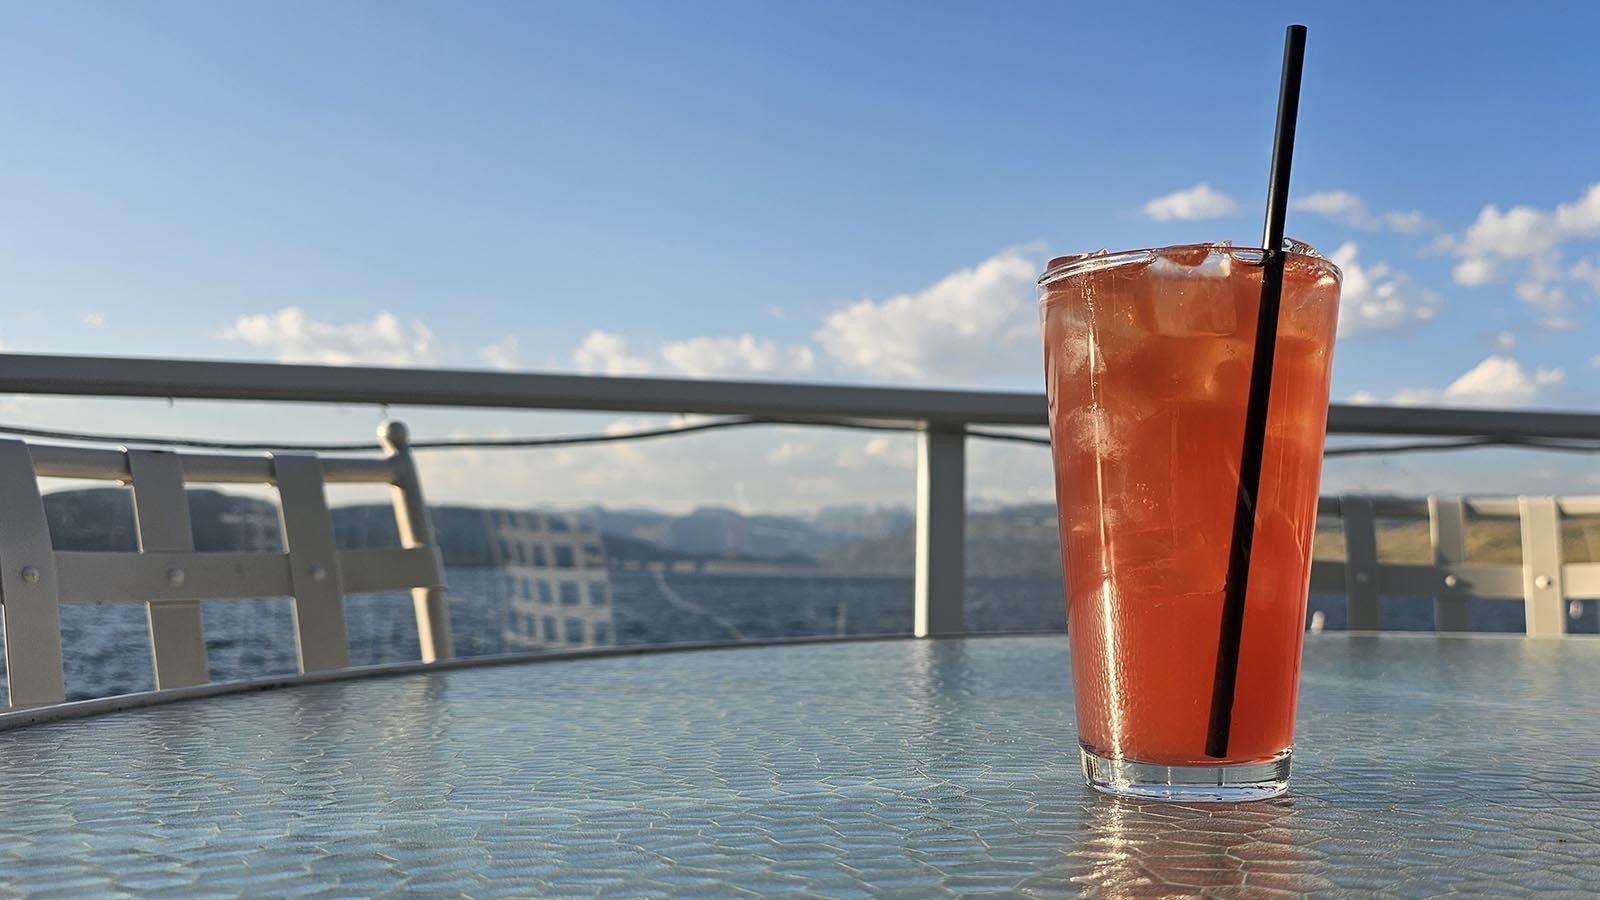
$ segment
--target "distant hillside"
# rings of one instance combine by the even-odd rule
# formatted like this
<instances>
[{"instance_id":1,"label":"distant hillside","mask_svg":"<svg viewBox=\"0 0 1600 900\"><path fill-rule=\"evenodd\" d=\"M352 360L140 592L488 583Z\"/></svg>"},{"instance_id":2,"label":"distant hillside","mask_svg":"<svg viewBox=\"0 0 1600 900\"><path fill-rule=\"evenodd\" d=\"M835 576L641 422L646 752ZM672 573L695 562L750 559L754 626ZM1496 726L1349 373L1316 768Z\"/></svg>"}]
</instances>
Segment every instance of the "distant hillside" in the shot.
<instances>
[{"instance_id":1,"label":"distant hillside","mask_svg":"<svg viewBox=\"0 0 1600 900\"><path fill-rule=\"evenodd\" d=\"M971 514L966 521L966 572L973 576L1061 577L1059 540L1055 508L1045 503ZM839 544L820 558L825 567L842 570L911 573L914 562L914 525L905 525L893 534L875 539Z\"/></svg>"},{"instance_id":2,"label":"distant hillside","mask_svg":"<svg viewBox=\"0 0 1600 900\"><path fill-rule=\"evenodd\" d=\"M844 540L822 532L801 519L776 516L744 516L732 510L705 508L681 517L647 510L616 511L591 510L590 519L599 523L608 558L613 562L745 562L808 567L816 566L815 552ZM138 547L130 493L125 487L56 491L43 497L54 544L64 550L132 551ZM282 549L276 505L263 500L199 488L187 492L197 551L273 551ZM452 566L491 566L498 560L495 521L512 510L434 505L429 510L445 563ZM331 512L337 544L349 548L398 545L399 538L392 508L385 503L336 507Z\"/></svg>"},{"instance_id":3,"label":"distant hillside","mask_svg":"<svg viewBox=\"0 0 1600 900\"><path fill-rule=\"evenodd\" d=\"M59 550L131 551L138 548L130 492L122 488L96 488L53 492L43 498L53 542ZM239 551L277 551L282 549L277 506L268 501L206 489L189 489L187 493L196 549L202 552ZM489 543L489 509L437 505L429 509L447 565L487 565L492 562ZM349 548L399 545L398 532L392 508L388 504L337 507L331 510L337 544Z\"/></svg>"},{"instance_id":4,"label":"distant hillside","mask_svg":"<svg viewBox=\"0 0 1600 900\"><path fill-rule=\"evenodd\" d=\"M614 564L738 562L834 571L910 574L913 566L914 527L908 510L839 507L808 518L769 515L747 516L730 509L706 507L681 516L645 509L615 510L594 508L581 515L600 525L608 559ZM1060 552L1054 507L1046 503L970 514L966 527L967 572L978 577L1060 577ZM108 487L47 493L43 502L55 545L62 550L133 551L137 544L129 490ZM281 549L277 506L264 500L204 489L187 491L197 550L204 552ZM458 506L438 506L429 508L447 566L492 566L499 557L494 522L510 511ZM337 542L344 547L395 546L399 541L391 506L384 504L337 507L332 512ZM1521 555L1516 521L1474 520L1468 528L1468 559L1478 563L1517 563ZM1431 557L1426 522L1379 522L1379 557L1387 562L1426 563ZM1564 556L1570 563L1600 559L1600 518L1566 519ZM1320 559L1342 559L1344 542L1335 522L1317 532L1313 553Z\"/></svg>"},{"instance_id":5,"label":"distant hillside","mask_svg":"<svg viewBox=\"0 0 1600 900\"><path fill-rule=\"evenodd\" d=\"M43 502L54 546L62 550L101 551L130 551L138 549L130 490L110 487L55 492L44 495ZM187 492L197 551L206 552L281 548L276 507L266 501L204 489L195 489Z\"/></svg>"},{"instance_id":6,"label":"distant hillside","mask_svg":"<svg viewBox=\"0 0 1600 900\"><path fill-rule=\"evenodd\" d=\"M966 526L967 573L976 576L1020 576L1061 577L1060 550L1055 507L1047 503L970 514ZM908 525L895 533L872 540L842 543L821 555L820 562L829 569L910 573L913 565L914 527ZM1520 564L1520 533L1517 521L1480 519L1470 522L1467 532L1467 558L1475 564ZM1424 521L1379 521L1378 552L1383 562L1427 564L1432 560L1428 524ZM1573 563L1600 560L1600 517L1582 517L1563 520L1563 559ZM1344 538L1336 521L1320 521L1312 550L1316 559L1343 560Z\"/></svg>"},{"instance_id":7,"label":"distant hillside","mask_svg":"<svg viewBox=\"0 0 1600 900\"><path fill-rule=\"evenodd\" d=\"M789 557L811 557L836 541L799 518L768 515L747 516L730 509L715 507L701 507L686 515L676 516L647 511L614 512L601 507L592 511L603 534L638 540L691 555L713 558L749 557L766 558Z\"/></svg>"}]
</instances>

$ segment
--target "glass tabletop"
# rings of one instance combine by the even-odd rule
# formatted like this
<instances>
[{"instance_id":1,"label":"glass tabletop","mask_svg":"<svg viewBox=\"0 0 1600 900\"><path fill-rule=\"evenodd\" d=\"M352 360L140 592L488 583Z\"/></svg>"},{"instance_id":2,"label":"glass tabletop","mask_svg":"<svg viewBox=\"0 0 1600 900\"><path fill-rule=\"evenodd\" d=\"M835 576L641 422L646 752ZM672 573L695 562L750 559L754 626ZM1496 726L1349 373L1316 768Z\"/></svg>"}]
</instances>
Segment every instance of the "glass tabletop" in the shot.
<instances>
[{"instance_id":1,"label":"glass tabletop","mask_svg":"<svg viewBox=\"0 0 1600 900\"><path fill-rule=\"evenodd\" d=\"M1078 778L1066 638L1054 636L793 645L539 662L327 683L169 704L0 732L0 871L11 891L194 896L213 893L368 895L420 891L484 895L685 893L697 896L890 893L924 896L994 890L1044 894L1150 895L1379 890L1408 894L1541 888L1587 891L1600 880L1600 755L1594 752L1600 641L1328 635L1308 637L1293 784L1288 798L1250 805L1188 807L1115 801L1087 791Z\"/></svg>"}]
</instances>

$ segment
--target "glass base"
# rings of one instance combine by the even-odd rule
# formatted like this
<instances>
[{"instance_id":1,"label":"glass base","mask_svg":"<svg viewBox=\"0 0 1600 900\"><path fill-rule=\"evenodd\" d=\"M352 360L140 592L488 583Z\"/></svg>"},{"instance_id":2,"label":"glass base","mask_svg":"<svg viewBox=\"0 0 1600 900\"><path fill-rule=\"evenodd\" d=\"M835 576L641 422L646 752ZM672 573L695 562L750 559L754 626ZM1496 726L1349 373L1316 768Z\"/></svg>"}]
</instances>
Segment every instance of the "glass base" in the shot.
<instances>
[{"instance_id":1,"label":"glass base","mask_svg":"<svg viewBox=\"0 0 1600 900\"><path fill-rule=\"evenodd\" d=\"M1237 802L1267 799L1285 794L1288 786L1291 751L1287 750L1264 762L1217 765L1173 766L1105 758L1083 748L1082 767L1086 784L1102 793L1131 799L1196 803Z\"/></svg>"}]
</instances>

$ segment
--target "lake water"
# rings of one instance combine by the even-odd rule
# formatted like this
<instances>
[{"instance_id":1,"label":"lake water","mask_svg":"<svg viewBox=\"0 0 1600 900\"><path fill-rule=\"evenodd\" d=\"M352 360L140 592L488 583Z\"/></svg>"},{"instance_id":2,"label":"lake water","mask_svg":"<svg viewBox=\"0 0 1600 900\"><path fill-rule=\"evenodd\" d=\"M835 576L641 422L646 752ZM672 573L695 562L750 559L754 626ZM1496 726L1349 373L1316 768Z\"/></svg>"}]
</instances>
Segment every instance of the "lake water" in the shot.
<instances>
[{"instance_id":1,"label":"lake water","mask_svg":"<svg viewBox=\"0 0 1600 900\"><path fill-rule=\"evenodd\" d=\"M454 567L448 571L452 625L458 656L477 656L516 651L602 646L750 640L800 636L910 633L913 587L910 577L701 575L628 571L609 573L609 589L583 599L555 592L542 596L512 570ZM145 610L137 605L63 606L61 616L68 694L72 700L153 688ZM289 600L204 602L203 613L212 678L219 681L293 673L296 667ZM1061 580L1033 578L974 578L967 580L967 627L979 631L1065 630ZM345 605L353 665L416 660L420 652L409 594L350 596ZM1426 598L1384 598L1381 623L1386 630L1426 631L1432 629L1432 602ZM1521 632L1524 628L1522 604L1508 601L1471 601L1475 630ZM1311 597L1309 612L1322 612L1326 630L1341 630L1347 624L1343 595L1318 594ZM1569 631L1597 632L1596 603L1586 601Z\"/></svg>"}]
</instances>

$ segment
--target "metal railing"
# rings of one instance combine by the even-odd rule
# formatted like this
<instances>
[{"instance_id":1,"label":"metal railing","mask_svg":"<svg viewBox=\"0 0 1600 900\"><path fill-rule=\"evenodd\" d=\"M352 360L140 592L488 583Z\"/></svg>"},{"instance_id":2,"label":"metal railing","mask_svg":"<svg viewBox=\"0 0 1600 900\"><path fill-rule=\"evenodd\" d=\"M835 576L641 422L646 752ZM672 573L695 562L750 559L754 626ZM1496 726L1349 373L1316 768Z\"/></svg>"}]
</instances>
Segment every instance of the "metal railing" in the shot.
<instances>
[{"instance_id":1,"label":"metal railing","mask_svg":"<svg viewBox=\"0 0 1600 900\"><path fill-rule=\"evenodd\" d=\"M1433 598L1435 629L1442 632L1471 630L1469 599L1520 600L1524 603L1526 633L1533 637L1565 634L1571 600L1600 600L1600 562L1570 563L1563 560L1563 518L1600 515L1600 497L1566 498L1542 497L1490 498L1435 497L1412 499L1346 496L1321 498L1318 514L1339 517L1345 545L1345 560L1315 560L1311 578L1312 590L1345 593L1351 630L1378 630L1380 621L1381 596ZM1487 564L1468 560L1466 536L1469 518L1518 522L1520 564ZM1424 563L1383 563L1378 553L1379 520L1427 521L1431 561Z\"/></svg>"},{"instance_id":2,"label":"metal railing","mask_svg":"<svg viewBox=\"0 0 1600 900\"><path fill-rule=\"evenodd\" d=\"M795 423L912 425L918 428L915 572L915 634L922 636L963 631L965 444L969 426L1046 426L1047 414L1043 394L756 382L627 378L448 370L421 370L125 358L0 354L0 393L307 402L448 407L742 415ZM1329 434L1508 439L1600 439L1600 414L1334 405L1329 412ZM1352 578L1363 573L1381 586L1398 585L1410 576L1374 574L1358 560L1349 569ZM1465 579L1472 572L1437 569L1429 577ZM1319 584L1331 584L1331 569L1322 565ZM1358 621L1368 623L1364 599ZM1477 580L1486 589L1500 582Z\"/></svg>"},{"instance_id":3,"label":"metal railing","mask_svg":"<svg viewBox=\"0 0 1600 900\"><path fill-rule=\"evenodd\" d=\"M292 453L252 457L139 450L102 450L0 441L0 582L7 697L13 708L65 701L60 604L145 604L156 689L193 687L211 680L199 602L291 597L297 665L301 673L348 667L350 660L344 613L345 595L409 589L413 599L423 663L454 656L444 593L444 571L404 425L389 421L379 428L386 456L372 459L321 457ZM37 480L40 476L120 481L129 485L138 552L55 549ZM197 553L185 489L192 484L268 483L277 490L283 551ZM324 490L327 482L389 485L400 548L338 549Z\"/></svg>"}]
</instances>

